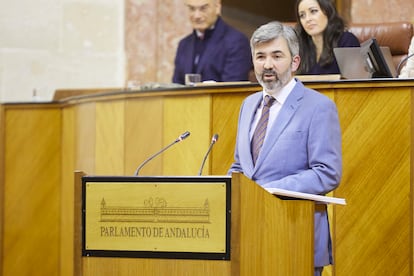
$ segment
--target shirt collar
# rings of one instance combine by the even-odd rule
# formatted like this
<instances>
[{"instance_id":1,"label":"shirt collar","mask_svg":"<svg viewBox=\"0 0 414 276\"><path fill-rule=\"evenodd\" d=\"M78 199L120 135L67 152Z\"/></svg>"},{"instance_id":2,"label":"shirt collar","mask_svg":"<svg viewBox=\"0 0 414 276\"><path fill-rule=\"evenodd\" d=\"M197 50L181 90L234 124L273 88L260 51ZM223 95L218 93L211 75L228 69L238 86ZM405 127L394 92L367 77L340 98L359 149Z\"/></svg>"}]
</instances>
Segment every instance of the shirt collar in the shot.
<instances>
[{"instance_id":1,"label":"shirt collar","mask_svg":"<svg viewBox=\"0 0 414 276\"><path fill-rule=\"evenodd\" d=\"M267 95L274 97L277 101L279 103L283 105L283 104L290 93L293 89L296 84L296 79L294 78L292 78L281 90L273 94L269 94L268 92L264 91L263 92L263 98Z\"/></svg>"},{"instance_id":2,"label":"shirt collar","mask_svg":"<svg viewBox=\"0 0 414 276\"><path fill-rule=\"evenodd\" d=\"M210 34L215 28L215 24L213 24L210 28L206 29L204 33L199 31L200 30L195 30L196 36L199 38L204 37L202 38L207 38Z\"/></svg>"}]
</instances>

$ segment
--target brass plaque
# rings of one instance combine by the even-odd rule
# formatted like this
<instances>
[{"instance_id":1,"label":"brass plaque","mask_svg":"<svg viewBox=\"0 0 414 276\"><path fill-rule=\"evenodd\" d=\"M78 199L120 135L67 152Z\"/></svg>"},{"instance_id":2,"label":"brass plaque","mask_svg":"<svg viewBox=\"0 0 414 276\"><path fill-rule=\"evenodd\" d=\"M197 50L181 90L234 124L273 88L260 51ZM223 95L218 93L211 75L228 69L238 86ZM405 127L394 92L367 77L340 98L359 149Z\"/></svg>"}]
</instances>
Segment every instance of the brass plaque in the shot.
<instances>
[{"instance_id":1,"label":"brass plaque","mask_svg":"<svg viewBox=\"0 0 414 276\"><path fill-rule=\"evenodd\" d=\"M83 178L83 256L111 256L177 258L190 258L229 259L230 211L230 178L204 177L179 178L175 177L99 177Z\"/></svg>"}]
</instances>

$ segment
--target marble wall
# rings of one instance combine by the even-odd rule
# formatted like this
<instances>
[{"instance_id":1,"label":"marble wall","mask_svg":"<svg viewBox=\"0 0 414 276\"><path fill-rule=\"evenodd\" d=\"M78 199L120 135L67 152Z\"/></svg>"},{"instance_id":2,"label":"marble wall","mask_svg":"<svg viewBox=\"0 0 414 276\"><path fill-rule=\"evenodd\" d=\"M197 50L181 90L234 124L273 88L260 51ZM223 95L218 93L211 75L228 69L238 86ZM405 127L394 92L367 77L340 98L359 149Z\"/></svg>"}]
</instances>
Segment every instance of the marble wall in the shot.
<instances>
[{"instance_id":1,"label":"marble wall","mask_svg":"<svg viewBox=\"0 0 414 276\"><path fill-rule=\"evenodd\" d=\"M409 21L414 23L414 1L412 0L354 0L350 0L350 13L351 21L357 23L369 23L388 22L405 21Z\"/></svg>"},{"instance_id":2,"label":"marble wall","mask_svg":"<svg viewBox=\"0 0 414 276\"><path fill-rule=\"evenodd\" d=\"M176 48L179 40L192 31L187 14L187 10L184 4L183 0L173 0L169 1L155 0L126 0L126 17L125 40L127 59L127 75L126 80L136 80L142 84L152 82L170 83L172 78L173 65Z\"/></svg>"},{"instance_id":3,"label":"marble wall","mask_svg":"<svg viewBox=\"0 0 414 276\"><path fill-rule=\"evenodd\" d=\"M124 2L115 0L40 0L36 1L26 0L2 1L0 5L0 98L1 102L22 101L31 101L35 90L39 100L50 100L55 89L62 88L87 88L119 86L124 83L125 73L124 26Z\"/></svg>"}]
</instances>

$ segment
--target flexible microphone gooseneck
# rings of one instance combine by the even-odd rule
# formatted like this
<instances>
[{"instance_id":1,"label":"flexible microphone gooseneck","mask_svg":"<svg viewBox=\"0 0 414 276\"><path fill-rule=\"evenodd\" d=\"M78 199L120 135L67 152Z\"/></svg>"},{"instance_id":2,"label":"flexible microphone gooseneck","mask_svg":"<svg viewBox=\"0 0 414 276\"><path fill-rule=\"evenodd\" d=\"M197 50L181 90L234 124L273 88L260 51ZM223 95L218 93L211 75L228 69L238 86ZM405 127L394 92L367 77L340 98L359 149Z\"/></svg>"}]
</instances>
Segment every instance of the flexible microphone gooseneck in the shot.
<instances>
[{"instance_id":1,"label":"flexible microphone gooseneck","mask_svg":"<svg viewBox=\"0 0 414 276\"><path fill-rule=\"evenodd\" d=\"M204 165L207 158L214 144L217 142L218 138L218 134L214 134L211 140L211 142L207 152L206 153L202 162L198 175L201 176Z\"/></svg>"},{"instance_id":2,"label":"flexible microphone gooseneck","mask_svg":"<svg viewBox=\"0 0 414 276\"><path fill-rule=\"evenodd\" d=\"M397 75L401 74L400 73L401 68L404 63L410 58L414 56L414 53L411 54L404 58L400 61L397 67Z\"/></svg>"},{"instance_id":3,"label":"flexible microphone gooseneck","mask_svg":"<svg viewBox=\"0 0 414 276\"><path fill-rule=\"evenodd\" d=\"M134 174L134 176L138 176L139 172L143 166L153 159L154 158L169 148L173 145L187 138L190 134L190 133L191 132L187 131L182 134L175 140L170 144L163 148L159 151L151 156L142 163L141 164L136 170Z\"/></svg>"}]
</instances>

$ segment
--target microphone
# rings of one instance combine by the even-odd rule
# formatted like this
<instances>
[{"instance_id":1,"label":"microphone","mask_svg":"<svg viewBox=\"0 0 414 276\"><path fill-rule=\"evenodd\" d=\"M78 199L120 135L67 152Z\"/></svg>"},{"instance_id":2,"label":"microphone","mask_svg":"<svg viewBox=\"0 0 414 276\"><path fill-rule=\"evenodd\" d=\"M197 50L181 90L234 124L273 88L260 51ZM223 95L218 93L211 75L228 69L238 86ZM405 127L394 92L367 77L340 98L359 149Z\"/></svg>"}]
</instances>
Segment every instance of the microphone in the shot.
<instances>
[{"instance_id":1,"label":"microphone","mask_svg":"<svg viewBox=\"0 0 414 276\"><path fill-rule=\"evenodd\" d=\"M143 166L153 159L154 158L169 148L173 145L187 138L190 134L190 133L191 132L187 131L180 135L180 136L167 146L163 148L159 151L148 158L143 162L141 164L136 170L134 174L134 176L138 176L139 172Z\"/></svg>"},{"instance_id":2,"label":"microphone","mask_svg":"<svg viewBox=\"0 0 414 276\"><path fill-rule=\"evenodd\" d=\"M414 56L414 53L411 54L404 58L400 61L397 67L397 71L396 69L398 76L400 73L400 71L403 64L410 58Z\"/></svg>"},{"instance_id":3,"label":"microphone","mask_svg":"<svg viewBox=\"0 0 414 276\"><path fill-rule=\"evenodd\" d=\"M217 142L218 138L218 134L214 134L211 140L211 142L207 152L206 153L202 162L198 175L201 176L204 165L207 158L209 154L212 149L213 145Z\"/></svg>"}]
</instances>

